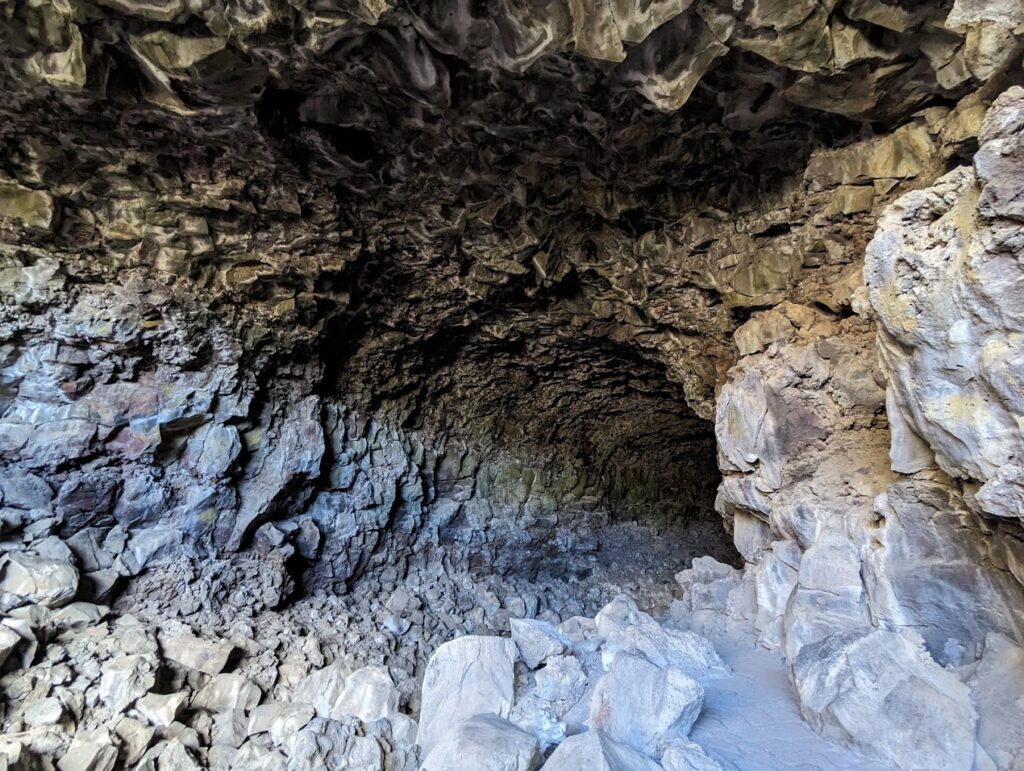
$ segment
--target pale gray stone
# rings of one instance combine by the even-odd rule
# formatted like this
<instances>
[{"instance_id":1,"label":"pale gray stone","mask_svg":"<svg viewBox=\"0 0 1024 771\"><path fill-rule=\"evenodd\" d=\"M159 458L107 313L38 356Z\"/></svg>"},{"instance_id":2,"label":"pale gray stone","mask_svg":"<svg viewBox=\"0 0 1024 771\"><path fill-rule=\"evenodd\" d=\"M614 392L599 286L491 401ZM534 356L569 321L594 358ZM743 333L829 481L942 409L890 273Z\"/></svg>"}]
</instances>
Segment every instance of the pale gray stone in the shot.
<instances>
[{"instance_id":1,"label":"pale gray stone","mask_svg":"<svg viewBox=\"0 0 1024 771\"><path fill-rule=\"evenodd\" d=\"M585 733L569 737L558 746L542 767L542 771L662 771L661 766L653 760L628 746L614 741L598 731L589 731Z\"/></svg>"},{"instance_id":2,"label":"pale gray stone","mask_svg":"<svg viewBox=\"0 0 1024 771\"><path fill-rule=\"evenodd\" d=\"M941 668L930 658L919 635L906 630L895 632L877 630L866 634L837 634L803 648L792 664L793 678L802 714L816 729L839 740L859 746L888 762L907 769L972 768L976 717L967 687L953 674Z\"/></svg>"},{"instance_id":3,"label":"pale gray stone","mask_svg":"<svg viewBox=\"0 0 1024 771\"><path fill-rule=\"evenodd\" d=\"M122 712L151 690L155 683L156 660L152 655L132 654L119 656L104 664L97 694L101 701L116 712Z\"/></svg>"},{"instance_id":4,"label":"pale gray stone","mask_svg":"<svg viewBox=\"0 0 1024 771\"><path fill-rule=\"evenodd\" d=\"M182 666L213 676L221 674L234 648L229 642L201 639L187 633L160 633L158 637L162 655L167 659Z\"/></svg>"},{"instance_id":5,"label":"pale gray stone","mask_svg":"<svg viewBox=\"0 0 1024 771\"><path fill-rule=\"evenodd\" d=\"M6 555L0 562L0 610L7 611L27 603L37 603L46 607L58 607L72 600L78 588L79 575L74 565L62 560L57 560L34 556L29 554L14 552Z\"/></svg>"},{"instance_id":6,"label":"pale gray stone","mask_svg":"<svg viewBox=\"0 0 1024 771\"><path fill-rule=\"evenodd\" d=\"M35 726L56 725L64 715L64 707L60 700L54 697L47 697L31 702L22 713L22 718L28 726Z\"/></svg>"},{"instance_id":7,"label":"pale gray stone","mask_svg":"<svg viewBox=\"0 0 1024 771\"><path fill-rule=\"evenodd\" d=\"M303 679L292 690L292 701L309 703L313 705L316 713L319 717L330 718L336 705L344 692L348 676L352 671L340 662L336 663L313 672Z\"/></svg>"},{"instance_id":8,"label":"pale gray stone","mask_svg":"<svg viewBox=\"0 0 1024 771\"><path fill-rule=\"evenodd\" d=\"M708 640L692 632L663 627L649 615L640 610L632 599L623 594L600 610L596 618L598 632L605 640L600 652L605 667L609 668L616 655L623 651L640 653L658 667L671 666L693 677L700 679L726 673L728 669Z\"/></svg>"},{"instance_id":9,"label":"pale gray stone","mask_svg":"<svg viewBox=\"0 0 1024 771\"><path fill-rule=\"evenodd\" d=\"M424 676L417 743L427 756L449 727L465 719L482 714L493 714L506 719L510 713L513 702L513 666L517 651L515 645L510 639L496 637L466 636L444 644L431 657Z\"/></svg>"},{"instance_id":10,"label":"pale gray stone","mask_svg":"<svg viewBox=\"0 0 1024 771\"><path fill-rule=\"evenodd\" d=\"M598 682L592 698L589 725L603 732L612 739L653 757L658 757L668 741L677 736L686 736L699 715L703 705L704 691L698 682L673 666L658 667L639 654L620 652L615 655L608 672Z\"/></svg>"},{"instance_id":11,"label":"pale gray stone","mask_svg":"<svg viewBox=\"0 0 1024 771\"><path fill-rule=\"evenodd\" d=\"M274 743L279 745L292 735L296 733L314 717L315 711L311 705L272 701L261 704L251 710L247 732L249 736L265 732L269 733Z\"/></svg>"},{"instance_id":12,"label":"pale gray stone","mask_svg":"<svg viewBox=\"0 0 1024 771\"><path fill-rule=\"evenodd\" d=\"M366 722L371 722L390 715L397 712L399 693L385 667L377 665L371 665L355 671L345 679L344 688L331 708L330 719L337 719L344 715L353 715Z\"/></svg>"},{"instance_id":13,"label":"pale gray stone","mask_svg":"<svg viewBox=\"0 0 1024 771\"><path fill-rule=\"evenodd\" d=\"M539 696L553 702L567 702L570 706L580 699L586 687L587 681L587 676L579 662L574 656L552 656L545 661L545 666L536 672L535 679L536 689Z\"/></svg>"},{"instance_id":14,"label":"pale gray stone","mask_svg":"<svg viewBox=\"0 0 1024 771\"><path fill-rule=\"evenodd\" d=\"M164 694L150 693L145 695L135 703L134 708L151 724L159 728L165 728L174 722L188 698L188 692L180 692L172 694Z\"/></svg>"},{"instance_id":15,"label":"pale gray stone","mask_svg":"<svg viewBox=\"0 0 1024 771\"><path fill-rule=\"evenodd\" d=\"M115 767L118 753L117 748L114 744L109 731L103 727L93 730L81 730L77 731L67 751L57 763L58 771L112 771Z\"/></svg>"},{"instance_id":16,"label":"pale gray stone","mask_svg":"<svg viewBox=\"0 0 1024 771\"><path fill-rule=\"evenodd\" d=\"M701 746L691 741L680 739L676 739L669 742L661 758L661 765L664 771L723 771L723 767L708 755Z\"/></svg>"},{"instance_id":17,"label":"pale gray stone","mask_svg":"<svg viewBox=\"0 0 1024 771\"><path fill-rule=\"evenodd\" d=\"M571 646L571 641L559 632L552 624L536 619L510 619L511 634L522 659L530 669L535 669L549 657L559 655Z\"/></svg>"},{"instance_id":18,"label":"pale gray stone","mask_svg":"<svg viewBox=\"0 0 1024 771\"><path fill-rule=\"evenodd\" d=\"M191 705L193 709L203 709L213 712L250 709L258 704L262 696L260 687L239 673L224 673L215 676L194 695Z\"/></svg>"},{"instance_id":19,"label":"pale gray stone","mask_svg":"<svg viewBox=\"0 0 1024 771\"><path fill-rule=\"evenodd\" d=\"M533 771L539 762L538 744L534 736L521 730L507 720L494 714L481 714L455 723L440 736L424 759L420 771Z\"/></svg>"},{"instance_id":20,"label":"pale gray stone","mask_svg":"<svg viewBox=\"0 0 1024 771\"><path fill-rule=\"evenodd\" d=\"M2 666L17 647L23 638L20 635L8 626L0 624L0 666Z\"/></svg>"}]
</instances>

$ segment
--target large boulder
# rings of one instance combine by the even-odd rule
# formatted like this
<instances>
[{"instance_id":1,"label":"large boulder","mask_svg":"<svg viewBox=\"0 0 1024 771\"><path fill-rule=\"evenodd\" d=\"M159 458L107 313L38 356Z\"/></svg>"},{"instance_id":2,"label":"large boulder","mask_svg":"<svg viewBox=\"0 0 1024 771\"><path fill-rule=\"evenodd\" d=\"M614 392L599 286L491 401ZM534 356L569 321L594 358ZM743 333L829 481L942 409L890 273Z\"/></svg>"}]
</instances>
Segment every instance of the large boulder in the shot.
<instances>
[{"instance_id":1,"label":"large boulder","mask_svg":"<svg viewBox=\"0 0 1024 771\"><path fill-rule=\"evenodd\" d=\"M609 670L597 684L591 704L590 725L614 740L657 758L668 741L680 736L686 736L699 715L703 705L704 691L698 682L673 666L658 667L642 656L628 652L618 652Z\"/></svg>"},{"instance_id":2,"label":"large boulder","mask_svg":"<svg viewBox=\"0 0 1024 771\"><path fill-rule=\"evenodd\" d=\"M625 595L620 595L604 607L596 616L597 631L605 639L600 653L606 668L610 666L617 654L624 651L639 653L658 667L672 666L694 678L700 679L727 672L728 668L721 659L710 642L696 633L674 629L660 624L649 615L639 609L633 599Z\"/></svg>"},{"instance_id":3,"label":"large boulder","mask_svg":"<svg viewBox=\"0 0 1024 771\"><path fill-rule=\"evenodd\" d=\"M864 634L836 634L803 648L792 664L792 675L802 714L819 732L867 751L902 769L967 769L973 766L976 717L968 689L954 674L938 666L927 653L920 635L904 630L897 632L879 630Z\"/></svg>"},{"instance_id":4,"label":"large boulder","mask_svg":"<svg viewBox=\"0 0 1024 771\"><path fill-rule=\"evenodd\" d=\"M624 744L618 743L597 731L589 731L568 738L557 747L542 768L542 771L662 771L662 766L641 753Z\"/></svg>"},{"instance_id":5,"label":"large boulder","mask_svg":"<svg viewBox=\"0 0 1024 771\"><path fill-rule=\"evenodd\" d=\"M477 715L453 725L436 743L423 762L420 771L531 771L537 767L539 761L538 742L532 735L521 730L507 720L492 714Z\"/></svg>"},{"instance_id":6,"label":"large boulder","mask_svg":"<svg viewBox=\"0 0 1024 771\"><path fill-rule=\"evenodd\" d=\"M509 716L513 705L514 663L517 653L516 645L508 638L480 636L466 636L449 642L439 647L428 663L423 682L420 720L416 742L426 757L451 726L476 715L491 714L504 718Z\"/></svg>"}]
</instances>

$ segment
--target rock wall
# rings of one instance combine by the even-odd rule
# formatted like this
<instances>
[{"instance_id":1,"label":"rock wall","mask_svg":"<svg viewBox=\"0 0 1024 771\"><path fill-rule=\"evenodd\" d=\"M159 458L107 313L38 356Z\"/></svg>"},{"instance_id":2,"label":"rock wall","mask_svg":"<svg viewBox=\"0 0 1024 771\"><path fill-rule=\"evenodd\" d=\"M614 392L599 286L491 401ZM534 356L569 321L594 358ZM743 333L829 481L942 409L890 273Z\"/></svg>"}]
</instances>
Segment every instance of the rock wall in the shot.
<instances>
[{"instance_id":1,"label":"rock wall","mask_svg":"<svg viewBox=\"0 0 1024 771\"><path fill-rule=\"evenodd\" d=\"M950 671L965 673L1000 650L1024 643L1024 586L1020 568L1024 539L1015 484L1021 410L1014 387L1018 325L1015 316L1020 220L1014 210L1024 175L1019 149L1023 91L1015 87L997 99L982 124L973 167L959 167L925 189L907 193L886 209L865 257L866 292L859 289L854 307L861 315L839 320L806 306L784 304L753 317L736 335L743 356L720 393L716 421L723 479L717 506L729 518L753 588L752 619L763 643L785 652L805 715L823 730L862 745L905 768L971 767L974 763L1012 769L1019 759L989 733L973 748L978 713L991 722L1000 711L985 688L969 690ZM907 734L865 718L878 696L870 690L883 681L887 710L903 716L914 727ZM898 672L878 669L885 660L897 661ZM918 755L923 745L939 748L931 756ZM858 670L874 673L858 686ZM927 718L910 718L915 709L926 709ZM921 741L924 732L943 740Z\"/></svg>"}]
</instances>

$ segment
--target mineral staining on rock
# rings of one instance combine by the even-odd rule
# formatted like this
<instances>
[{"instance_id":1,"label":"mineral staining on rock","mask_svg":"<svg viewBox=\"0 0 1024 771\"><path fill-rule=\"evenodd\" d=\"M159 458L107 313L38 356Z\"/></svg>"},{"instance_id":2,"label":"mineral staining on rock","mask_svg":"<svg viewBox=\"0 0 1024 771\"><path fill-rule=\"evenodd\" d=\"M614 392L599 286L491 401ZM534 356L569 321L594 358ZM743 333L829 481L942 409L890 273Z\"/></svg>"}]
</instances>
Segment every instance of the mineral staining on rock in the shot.
<instances>
[{"instance_id":1,"label":"mineral staining on rock","mask_svg":"<svg viewBox=\"0 0 1024 771\"><path fill-rule=\"evenodd\" d=\"M860 748L842 761L908 768L1016 768L1022 761L1017 725L1024 619L1024 503L1020 294L1024 112L1024 14L1012 0L936 2L525 2L489 4L353 0L339 3L15 2L0 25L0 330L0 763L15 768L513 768L706 769L718 762L688 735L717 679L734 676L715 646L739 633L784 656L801 714L827 738Z\"/></svg>"}]
</instances>

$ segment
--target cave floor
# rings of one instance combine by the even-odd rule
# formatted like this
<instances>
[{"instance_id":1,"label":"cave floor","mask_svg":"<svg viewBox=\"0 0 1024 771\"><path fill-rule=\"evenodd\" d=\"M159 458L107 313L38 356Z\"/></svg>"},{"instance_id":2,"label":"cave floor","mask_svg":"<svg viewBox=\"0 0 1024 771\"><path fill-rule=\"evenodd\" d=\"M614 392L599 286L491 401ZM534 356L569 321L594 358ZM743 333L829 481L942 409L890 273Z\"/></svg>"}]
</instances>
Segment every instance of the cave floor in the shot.
<instances>
[{"instance_id":1,"label":"cave floor","mask_svg":"<svg viewBox=\"0 0 1024 771\"><path fill-rule=\"evenodd\" d=\"M781 768L796 771L835 771L879 769L879 761L833 742L813 731L800 715L784 662L780 656L759 646L751 634L735 631L730 634L712 638L715 649L734 672L706 684L703 711L691 732L690 739L698 744L725 769L740 771L776 771Z\"/></svg>"}]
</instances>

